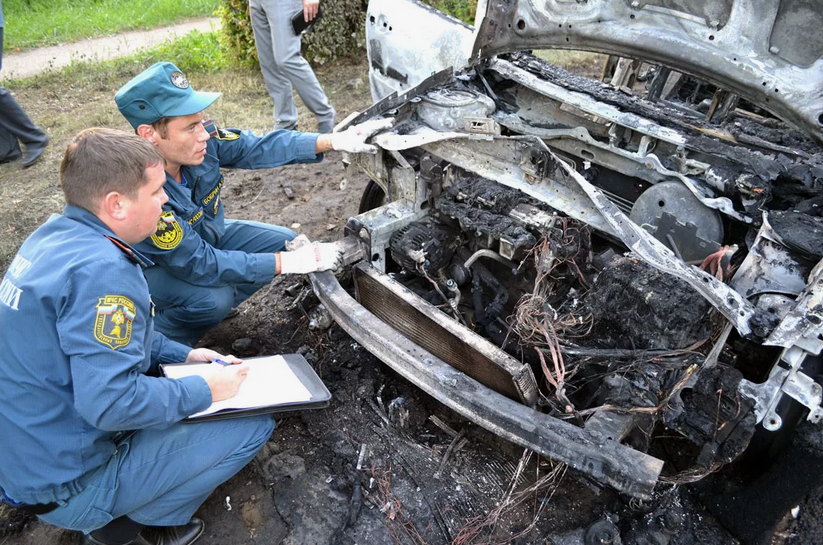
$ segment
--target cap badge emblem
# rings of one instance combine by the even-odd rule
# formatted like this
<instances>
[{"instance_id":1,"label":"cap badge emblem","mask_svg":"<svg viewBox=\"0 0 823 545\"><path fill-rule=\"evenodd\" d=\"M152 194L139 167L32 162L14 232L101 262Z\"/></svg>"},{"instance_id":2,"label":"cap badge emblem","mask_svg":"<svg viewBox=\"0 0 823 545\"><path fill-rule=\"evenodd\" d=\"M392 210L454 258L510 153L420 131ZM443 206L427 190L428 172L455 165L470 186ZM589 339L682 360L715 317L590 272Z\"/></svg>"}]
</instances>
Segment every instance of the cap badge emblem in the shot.
<instances>
[{"instance_id":1,"label":"cap badge emblem","mask_svg":"<svg viewBox=\"0 0 823 545\"><path fill-rule=\"evenodd\" d=\"M171 73L170 77L171 79L171 83L175 86L181 89L185 89L189 87L189 83L185 75L182 72L176 71Z\"/></svg>"}]
</instances>

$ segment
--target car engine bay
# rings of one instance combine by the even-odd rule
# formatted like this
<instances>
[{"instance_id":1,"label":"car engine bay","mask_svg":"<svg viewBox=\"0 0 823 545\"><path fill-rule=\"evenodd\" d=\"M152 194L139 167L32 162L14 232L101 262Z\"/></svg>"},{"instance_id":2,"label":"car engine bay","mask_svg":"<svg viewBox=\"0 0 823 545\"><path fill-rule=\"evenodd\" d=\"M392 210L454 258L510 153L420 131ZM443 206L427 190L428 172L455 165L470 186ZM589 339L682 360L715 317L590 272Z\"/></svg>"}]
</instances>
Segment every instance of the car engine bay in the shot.
<instances>
[{"instance_id":1,"label":"car engine bay","mask_svg":"<svg viewBox=\"0 0 823 545\"><path fill-rule=\"evenodd\" d=\"M430 369L404 367L399 373L473 421L637 498L648 498L657 482L681 484L697 482L742 457L752 443L771 460L798 424L823 420L823 305L823 147L823 131L786 122L743 95L659 63L610 55L599 78L579 75L525 51L500 52L462 67L447 67L415 83L392 66L386 43L369 42L375 105L337 128L380 117L393 119L393 128L373 138L380 153L347 156L347 168L364 170L371 178L358 215L347 224L357 301L391 330L378 344L397 334L404 338L394 351L371 345L362 329L378 325L346 324L340 307L332 315L350 334L391 366L407 340ZM448 381L430 361L443 361L463 375L523 407L522 411ZM371 17L372 26L390 29L385 13ZM320 280L314 281L321 300L331 305ZM490 6L478 37L497 13ZM402 83L391 93L385 87L391 77ZM559 446L555 434L581 448Z\"/></svg>"}]
</instances>

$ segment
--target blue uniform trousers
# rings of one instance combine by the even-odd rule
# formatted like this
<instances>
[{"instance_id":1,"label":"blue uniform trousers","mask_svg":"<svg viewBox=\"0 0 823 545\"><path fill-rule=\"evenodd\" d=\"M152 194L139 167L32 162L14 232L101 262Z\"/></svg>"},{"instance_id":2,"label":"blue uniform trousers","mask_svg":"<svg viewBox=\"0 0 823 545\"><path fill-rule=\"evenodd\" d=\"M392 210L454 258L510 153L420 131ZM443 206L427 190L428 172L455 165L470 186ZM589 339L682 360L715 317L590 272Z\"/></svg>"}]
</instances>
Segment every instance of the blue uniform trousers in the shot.
<instances>
[{"instance_id":1,"label":"blue uniform trousers","mask_svg":"<svg viewBox=\"0 0 823 545\"><path fill-rule=\"evenodd\" d=\"M117 451L105 465L80 479L85 482L83 491L67 500L55 510L39 517L51 524L88 533L105 525L113 519L124 516L144 525L169 526L186 524L212 491L248 464L269 438L276 425L271 415L190 424L177 423L166 429L146 429L137 431L121 441Z\"/></svg>"},{"instance_id":2,"label":"blue uniform trousers","mask_svg":"<svg viewBox=\"0 0 823 545\"><path fill-rule=\"evenodd\" d=\"M249 283L209 286L194 285L172 275L159 265L146 270L146 276L156 310L154 322L156 330L176 341L193 346L207 331L221 322L231 309L247 299L263 286ZM249 253L275 253L285 249L285 243L295 238L297 234L287 228L258 222L239 220L226 220L226 230L219 242L218 249L241 251Z\"/></svg>"}]
</instances>

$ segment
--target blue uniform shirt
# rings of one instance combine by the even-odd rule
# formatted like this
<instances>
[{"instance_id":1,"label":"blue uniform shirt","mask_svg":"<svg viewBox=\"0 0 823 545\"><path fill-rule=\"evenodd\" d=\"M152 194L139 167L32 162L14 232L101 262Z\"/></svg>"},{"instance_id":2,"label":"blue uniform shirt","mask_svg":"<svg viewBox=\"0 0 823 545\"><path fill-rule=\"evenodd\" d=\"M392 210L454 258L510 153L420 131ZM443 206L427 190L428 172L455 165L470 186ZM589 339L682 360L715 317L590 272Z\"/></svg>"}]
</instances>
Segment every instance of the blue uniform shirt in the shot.
<instances>
[{"instance_id":1,"label":"blue uniform shirt","mask_svg":"<svg viewBox=\"0 0 823 545\"><path fill-rule=\"evenodd\" d=\"M145 375L155 364L185 360L190 348L153 332L152 306L142 268L147 261L121 241L92 213L68 205L62 215L53 215L24 242L0 284L0 486L12 500L27 504L48 503L68 498L82 489L83 477L105 463L116 451L117 432L169 425L210 406L211 392L201 377L175 380Z\"/></svg>"},{"instance_id":2,"label":"blue uniform shirt","mask_svg":"<svg viewBox=\"0 0 823 545\"><path fill-rule=\"evenodd\" d=\"M224 180L219 168L261 169L296 163L312 163L321 161L323 156L315 153L316 141L319 135L285 130L276 130L259 137L248 131L218 129L212 120L203 124L212 137L208 140L204 161L199 165L181 167L181 173L186 182L185 186L167 174L167 182L164 187L169 199L156 233L135 247L176 277L198 286L221 286L240 283L263 285L273 280L275 269L274 253L252 253L220 249L220 240L225 231L225 221L221 195Z\"/></svg>"}]
</instances>

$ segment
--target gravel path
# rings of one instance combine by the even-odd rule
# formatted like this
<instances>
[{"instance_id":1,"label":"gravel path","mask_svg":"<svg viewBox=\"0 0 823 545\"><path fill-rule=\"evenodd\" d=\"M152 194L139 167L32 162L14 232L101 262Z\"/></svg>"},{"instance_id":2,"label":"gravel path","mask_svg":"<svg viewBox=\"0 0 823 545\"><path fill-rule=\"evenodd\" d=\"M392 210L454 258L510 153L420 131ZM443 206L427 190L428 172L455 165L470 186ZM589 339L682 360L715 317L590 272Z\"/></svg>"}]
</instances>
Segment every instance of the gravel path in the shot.
<instances>
[{"instance_id":1,"label":"gravel path","mask_svg":"<svg viewBox=\"0 0 823 545\"><path fill-rule=\"evenodd\" d=\"M29 50L18 53L3 53L1 77L6 80L27 78L53 70L58 70L76 61L103 61L133 54L140 49L155 46L169 39L182 36L194 30L205 32L219 29L221 25L220 19L215 17L181 23L176 25L144 31L140 30L120 33L115 35Z\"/></svg>"}]
</instances>

